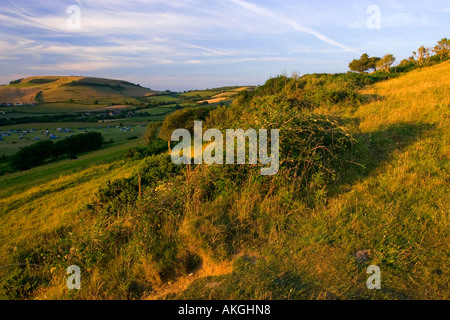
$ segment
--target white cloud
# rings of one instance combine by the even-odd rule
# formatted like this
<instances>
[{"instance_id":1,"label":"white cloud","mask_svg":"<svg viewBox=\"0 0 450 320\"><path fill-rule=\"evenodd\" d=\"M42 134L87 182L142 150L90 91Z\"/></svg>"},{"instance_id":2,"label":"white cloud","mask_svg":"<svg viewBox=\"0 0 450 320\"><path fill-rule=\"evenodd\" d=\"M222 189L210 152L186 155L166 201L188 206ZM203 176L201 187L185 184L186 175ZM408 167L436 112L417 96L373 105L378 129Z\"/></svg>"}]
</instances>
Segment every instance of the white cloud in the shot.
<instances>
[{"instance_id":1,"label":"white cloud","mask_svg":"<svg viewBox=\"0 0 450 320\"><path fill-rule=\"evenodd\" d=\"M95 71L105 69L113 68L122 67L126 66L126 64L118 62L114 62L98 61L88 62L85 61L77 63L76 62L72 63L69 62L65 63L53 64L49 65L31 66L30 69L33 70L43 71L47 72L52 71L85 71L83 72L91 71Z\"/></svg>"},{"instance_id":2,"label":"white cloud","mask_svg":"<svg viewBox=\"0 0 450 320\"><path fill-rule=\"evenodd\" d=\"M410 37L372 34L367 38L367 20L366 3L353 1L345 2L326 1L322 2L291 1L221 0L210 1L190 0L73 0L69 1L43 0L38 2L1 0L7 3L0 12L0 62L2 70L12 70L16 73L31 71L98 71L119 70L167 70L172 73L183 67L187 70L210 69L212 73L221 68L240 74L244 63L258 65L266 70L272 68L309 68L308 61L302 58L314 56L329 61L338 55L340 59L344 60L361 53L353 47L366 48L368 39L376 44L388 42L382 36L395 39L395 48L411 44L411 38L417 38L417 28L441 23L433 21L431 11L421 10L425 5L415 0L404 4L394 0L379 0L382 10L382 32L391 27L393 33L405 26L411 28ZM66 22L69 15L66 11L67 5L79 5L81 9L81 30L68 30ZM433 12L449 10L441 8L435 7ZM254 67L252 71L261 69Z\"/></svg>"},{"instance_id":3,"label":"white cloud","mask_svg":"<svg viewBox=\"0 0 450 320\"><path fill-rule=\"evenodd\" d=\"M297 22L282 15L277 14L264 8L251 3L246 2L241 0L229 0L232 2L253 13L261 16L267 18L267 20L277 21L281 25L287 25L293 29L297 31L309 34L323 41L324 42L344 50L347 51L355 51L355 50L345 45L331 39L325 35L317 31L302 25Z\"/></svg>"}]
</instances>

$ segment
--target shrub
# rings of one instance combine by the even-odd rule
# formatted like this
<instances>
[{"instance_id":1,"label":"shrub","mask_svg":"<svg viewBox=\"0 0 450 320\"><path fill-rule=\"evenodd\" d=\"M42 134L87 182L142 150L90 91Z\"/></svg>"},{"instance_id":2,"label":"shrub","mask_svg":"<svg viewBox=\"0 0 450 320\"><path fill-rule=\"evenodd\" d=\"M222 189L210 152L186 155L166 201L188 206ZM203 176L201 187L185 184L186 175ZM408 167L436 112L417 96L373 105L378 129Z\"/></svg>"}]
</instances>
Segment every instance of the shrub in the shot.
<instances>
[{"instance_id":1,"label":"shrub","mask_svg":"<svg viewBox=\"0 0 450 320\"><path fill-rule=\"evenodd\" d=\"M166 117L162 125L161 129L159 133L159 137L164 140L168 142L168 148L170 151L171 136L174 130L179 129L187 129L192 133L193 131L194 121L198 120L202 121L206 119L208 115L213 108L211 107L196 107L192 108L186 108L178 110L171 114Z\"/></svg>"},{"instance_id":2,"label":"shrub","mask_svg":"<svg viewBox=\"0 0 450 320\"><path fill-rule=\"evenodd\" d=\"M183 167L173 164L171 157L165 154L151 156L142 160L137 170L128 178L119 179L112 181L108 181L107 184L100 187L97 193L98 202L105 207L106 212L114 212L114 210L128 204L134 203L137 199L139 195L139 191L143 192L149 188L154 190L158 183L168 178L175 176Z\"/></svg>"},{"instance_id":3,"label":"shrub","mask_svg":"<svg viewBox=\"0 0 450 320\"><path fill-rule=\"evenodd\" d=\"M21 149L14 155L10 159L10 164L13 169L20 170L26 170L39 165L43 164L47 159L51 157L52 153L53 141L41 141L28 146Z\"/></svg>"},{"instance_id":4,"label":"shrub","mask_svg":"<svg viewBox=\"0 0 450 320\"><path fill-rule=\"evenodd\" d=\"M21 83L23 79L24 78L20 78L20 79L10 81L9 83L10 85L17 84Z\"/></svg>"},{"instance_id":5,"label":"shrub","mask_svg":"<svg viewBox=\"0 0 450 320\"><path fill-rule=\"evenodd\" d=\"M137 160L143 159L150 156L162 153L162 152L167 151L167 143L163 140L158 138L157 140L153 141L150 145L142 146L138 146L131 148L125 152L124 157L128 159Z\"/></svg>"},{"instance_id":6,"label":"shrub","mask_svg":"<svg viewBox=\"0 0 450 320\"><path fill-rule=\"evenodd\" d=\"M147 145L151 144L151 143L157 139L158 131L161 125L162 124L158 122L156 123L151 123L148 125L146 130L144 134L144 140Z\"/></svg>"},{"instance_id":7,"label":"shrub","mask_svg":"<svg viewBox=\"0 0 450 320\"><path fill-rule=\"evenodd\" d=\"M2 299L19 300L24 300L30 298L34 292L42 286L48 284L49 280L37 275L37 272L32 270L30 266L25 267L19 266L9 266L9 268L13 267L14 269L1 281L0 286L0 291L6 296Z\"/></svg>"},{"instance_id":8,"label":"shrub","mask_svg":"<svg viewBox=\"0 0 450 320\"><path fill-rule=\"evenodd\" d=\"M41 165L50 158L54 158L55 159L63 155L70 154L74 154L96 150L102 146L103 142L103 137L101 133L93 132L81 134L74 136L68 137L55 143L48 140L38 142L20 149L16 154L10 157L10 164L13 169L18 170L26 170Z\"/></svg>"},{"instance_id":9,"label":"shrub","mask_svg":"<svg viewBox=\"0 0 450 320\"><path fill-rule=\"evenodd\" d=\"M34 78L36 79L32 79L28 82L34 84L46 84L55 82L60 79L57 78L53 79L38 78Z\"/></svg>"}]
</instances>

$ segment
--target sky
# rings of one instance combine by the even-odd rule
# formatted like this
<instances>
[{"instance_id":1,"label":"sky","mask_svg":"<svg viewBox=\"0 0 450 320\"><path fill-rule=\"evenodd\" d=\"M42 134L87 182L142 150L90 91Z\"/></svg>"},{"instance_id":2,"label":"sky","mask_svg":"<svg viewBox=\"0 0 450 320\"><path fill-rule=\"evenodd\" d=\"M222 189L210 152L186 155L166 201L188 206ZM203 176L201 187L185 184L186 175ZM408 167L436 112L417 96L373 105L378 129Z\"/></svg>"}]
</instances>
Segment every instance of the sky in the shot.
<instances>
[{"instance_id":1,"label":"sky","mask_svg":"<svg viewBox=\"0 0 450 320\"><path fill-rule=\"evenodd\" d=\"M90 76L126 80L156 90L183 91L233 85L262 85L268 78L283 74L332 73L348 71L348 63L365 52L374 57L389 53L395 54L398 62L412 55L412 51L423 45L432 47L439 40L450 35L450 0L391 0L385 1L367 0L167 0L0 0L0 85L16 79L31 76L56 75Z\"/></svg>"}]
</instances>

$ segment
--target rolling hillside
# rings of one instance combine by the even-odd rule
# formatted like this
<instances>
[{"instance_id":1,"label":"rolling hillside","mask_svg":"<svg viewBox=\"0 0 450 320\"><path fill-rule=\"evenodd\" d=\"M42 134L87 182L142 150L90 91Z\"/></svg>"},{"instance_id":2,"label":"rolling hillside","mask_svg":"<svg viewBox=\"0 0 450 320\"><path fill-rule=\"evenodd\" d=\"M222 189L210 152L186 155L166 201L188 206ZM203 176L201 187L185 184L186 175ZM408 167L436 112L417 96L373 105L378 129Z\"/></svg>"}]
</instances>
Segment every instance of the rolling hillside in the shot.
<instances>
[{"instance_id":1,"label":"rolling hillside","mask_svg":"<svg viewBox=\"0 0 450 320\"><path fill-rule=\"evenodd\" d=\"M39 77L31 77L19 80L15 83L0 87L0 103L28 103L60 103L69 101L73 103L107 99L112 99L132 97L142 97L156 93L150 89L141 87L126 81L97 78L87 77L59 76L41 76Z\"/></svg>"},{"instance_id":2,"label":"rolling hillside","mask_svg":"<svg viewBox=\"0 0 450 320\"><path fill-rule=\"evenodd\" d=\"M202 166L180 171L164 161L164 155L129 161L120 158L71 171L69 161L64 163L64 173L59 176L48 165L28 171L0 177L0 265L9 266L0 270L0 297L12 299L449 299L450 269L449 255L450 129L450 60L435 66L418 69L397 78L380 82L358 89L355 101L347 99L337 103L324 103L306 112L313 120L305 122L312 127L324 119L339 120L342 127L355 138L352 147L345 150L345 164L337 166L331 180L318 170L306 184L281 169L279 175L265 179L240 166ZM295 85L282 87L280 92L289 96L289 104L279 104L279 96L262 95L249 102L243 100L228 108L218 109L215 119L227 123L240 103L245 106L242 116L247 121L270 118L274 122L295 107L301 107L311 84L317 85L320 75L291 80ZM82 269L82 290L68 291L65 285L66 267L77 263ZM148 178L148 187L134 203L122 194L115 195L116 190L133 186ZM381 269L381 290L367 290L368 265L378 265ZM43 171L53 172L50 180L42 176ZM261 105L274 107L261 111ZM328 165L324 160L317 168ZM120 201L130 201L121 207Z\"/></svg>"}]
</instances>

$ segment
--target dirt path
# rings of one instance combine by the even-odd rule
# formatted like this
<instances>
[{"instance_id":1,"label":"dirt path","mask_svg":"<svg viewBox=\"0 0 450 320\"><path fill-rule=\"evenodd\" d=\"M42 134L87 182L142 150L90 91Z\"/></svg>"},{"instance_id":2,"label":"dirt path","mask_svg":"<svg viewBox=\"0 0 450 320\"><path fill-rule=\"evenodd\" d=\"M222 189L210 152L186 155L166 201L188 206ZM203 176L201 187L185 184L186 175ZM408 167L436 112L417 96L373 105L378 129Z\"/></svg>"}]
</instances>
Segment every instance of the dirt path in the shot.
<instances>
[{"instance_id":1,"label":"dirt path","mask_svg":"<svg viewBox=\"0 0 450 320\"><path fill-rule=\"evenodd\" d=\"M165 284L149 295L143 299L148 300L156 300L164 298L167 294L177 293L181 292L187 289L195 280L210 276L217 276L229 274L231 273L233 269L232 267L233 261L229 261L218 263L213 262L210 258L204 258L202 262L202 266L198 270L194 272L189 276L184 276L179 278L175 281L171 282Z\"/></svg>"}]
</instances>

